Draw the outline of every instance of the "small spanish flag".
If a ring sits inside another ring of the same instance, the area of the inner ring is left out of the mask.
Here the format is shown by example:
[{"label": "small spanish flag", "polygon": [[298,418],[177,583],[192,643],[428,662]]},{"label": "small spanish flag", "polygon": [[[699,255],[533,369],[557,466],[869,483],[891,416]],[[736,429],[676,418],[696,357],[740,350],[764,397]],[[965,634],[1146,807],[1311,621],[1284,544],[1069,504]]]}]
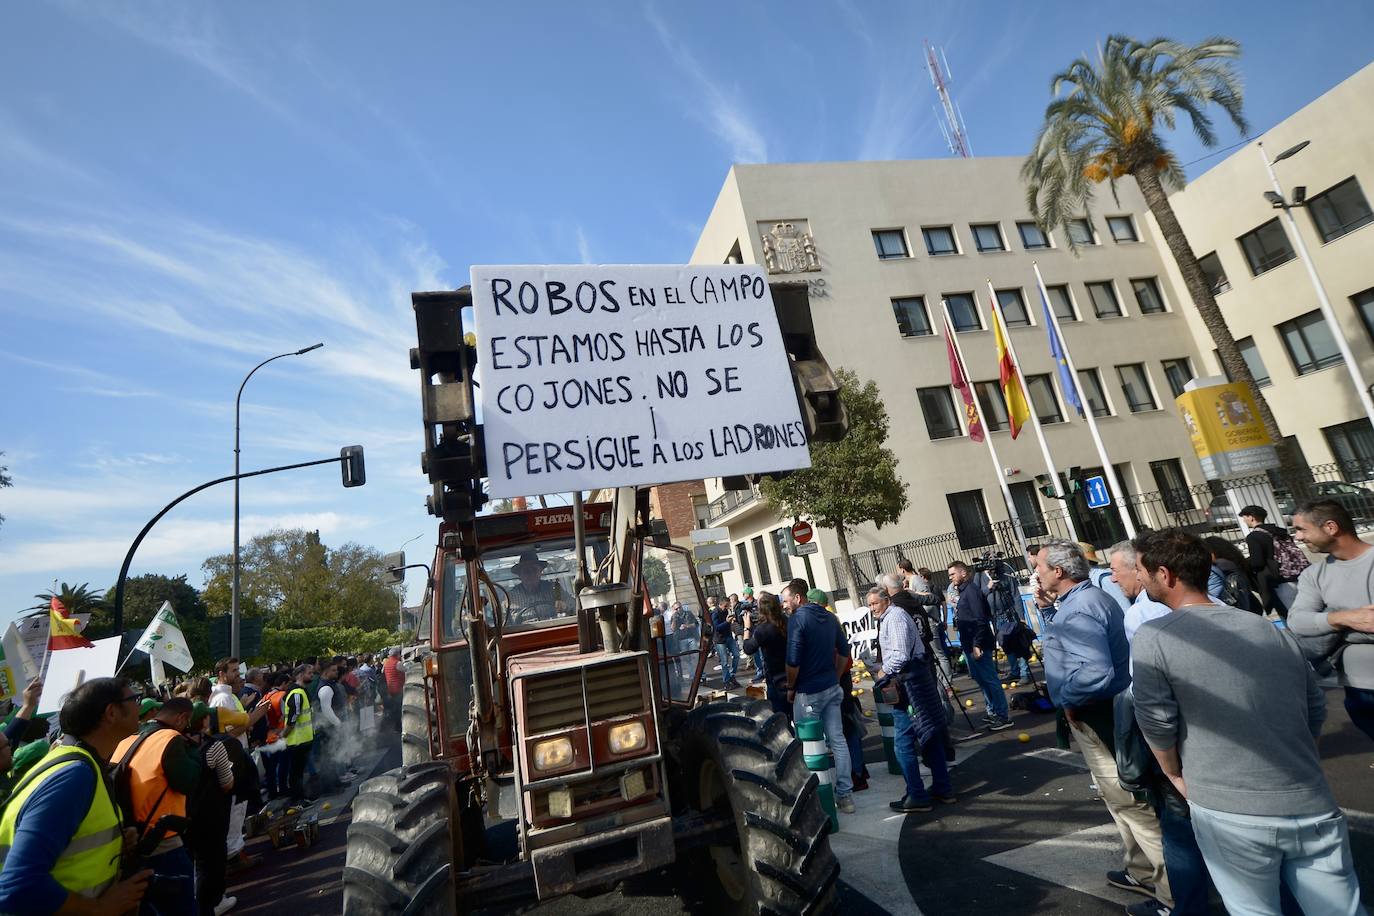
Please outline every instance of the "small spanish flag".
[{"label": "small spanish flag", "polygon": [[93,647],[93,643],[78,632],[76,621],[57,597],[51,597],[50,616],[50,633],[48,643],[48,650],[53,651],[76,648]]}]

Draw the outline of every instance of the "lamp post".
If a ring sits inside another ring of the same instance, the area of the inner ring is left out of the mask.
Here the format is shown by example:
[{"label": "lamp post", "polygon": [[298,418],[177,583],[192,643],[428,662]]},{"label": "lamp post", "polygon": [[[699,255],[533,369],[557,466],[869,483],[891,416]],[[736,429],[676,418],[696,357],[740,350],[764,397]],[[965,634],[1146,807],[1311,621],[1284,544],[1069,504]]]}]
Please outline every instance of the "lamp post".
[{"label": "lamp post", "polygon": [[272,361],[289,356],[298,356],[324,346],[321,342],[298,350],[276,355],[259,363],[246,375],[237,392],[235,406],[234,481],[232,572],[231,577],[231,628],[230,655],[238,658],[240,651],[240,490],[239,482],[240,462],[240,415],[241,397],[245,386],[254,373]]},{"label": "lamp post", "polygon": [[1304,265],[1316,294],[1321,311],[1353,382],[1356,393],[1373,428],[1374,424],[1374,403],[1368,385],[1343,333],[1292,212],[1292,208],[1304,206],[1305,196],[1300,187],[1291,204],[1286,198],[1274,170],[1273,165],[1297,154],[1307,147],[1311,141],[1305,140],[1279,153],[1271,162],[1264,150],[1262,141],[1257,144],[1274,190],[1263,195],[1276,208],[1284,210],[1298,254]]},{"label": "lamp post", "polygon": [[402,570],[399,575],[400,579],[397,590],[398,592],[398,623],[397,632],[404,630],[404,601],[406,588],[404,578],[404,548],[410,543],[424,536],[424,532],[411,538],[404,542],[397,551],[401,554]]}]

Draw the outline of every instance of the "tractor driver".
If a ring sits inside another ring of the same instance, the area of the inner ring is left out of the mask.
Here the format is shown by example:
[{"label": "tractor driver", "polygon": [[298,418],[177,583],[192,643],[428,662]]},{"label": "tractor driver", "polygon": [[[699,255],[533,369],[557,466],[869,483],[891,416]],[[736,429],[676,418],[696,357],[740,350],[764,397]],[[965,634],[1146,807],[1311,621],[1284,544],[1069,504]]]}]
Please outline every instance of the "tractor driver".
[{"label": "tractor driver", "polygon": [[519,580],[509,591],[511,611],[518,612],[523,608],[531,608],[527,615],[520,615],[527,619],[546,620],[563,614],[567,607],[560,583],[540,578],[548,563],[538,558],[536,551],[530,550],[521,553],[512,570]]}]

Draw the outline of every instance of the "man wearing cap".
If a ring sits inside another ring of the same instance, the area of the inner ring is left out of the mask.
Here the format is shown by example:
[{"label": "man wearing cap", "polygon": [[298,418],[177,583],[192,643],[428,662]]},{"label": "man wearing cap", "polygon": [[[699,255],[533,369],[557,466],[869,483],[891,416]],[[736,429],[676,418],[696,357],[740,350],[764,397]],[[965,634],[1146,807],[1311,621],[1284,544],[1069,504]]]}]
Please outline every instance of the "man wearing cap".
[{"label": "man wearing cap", "polygon": [[511,613],[526,607],[532,609],[527,619],[546,620],[562,614],[565,609],[564,597],[558,583],[541,579],[543,571],[547,566],[547,562],[539,559],[535,550],[527,550],[520,554],[517,563],[511,568],[519,580],[509,591]]}]

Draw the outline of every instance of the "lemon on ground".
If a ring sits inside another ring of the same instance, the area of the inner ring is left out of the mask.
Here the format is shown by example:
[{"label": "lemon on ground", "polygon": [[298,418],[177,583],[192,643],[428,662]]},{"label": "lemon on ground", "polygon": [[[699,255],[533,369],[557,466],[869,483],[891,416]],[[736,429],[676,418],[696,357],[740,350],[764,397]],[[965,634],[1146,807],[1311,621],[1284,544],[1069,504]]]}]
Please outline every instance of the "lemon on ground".
[{"label": "lemon on ground", "polygon": [[1028,733],[1023,732],[1018,734],[1018,740],[1022,743],[1027,743],[1030,741],[1030,737]]},{"label": "lemon on ground", "polygon": [[967,708],[971,708],[974,704],[973,700],[966,700],[965,705]]}]

